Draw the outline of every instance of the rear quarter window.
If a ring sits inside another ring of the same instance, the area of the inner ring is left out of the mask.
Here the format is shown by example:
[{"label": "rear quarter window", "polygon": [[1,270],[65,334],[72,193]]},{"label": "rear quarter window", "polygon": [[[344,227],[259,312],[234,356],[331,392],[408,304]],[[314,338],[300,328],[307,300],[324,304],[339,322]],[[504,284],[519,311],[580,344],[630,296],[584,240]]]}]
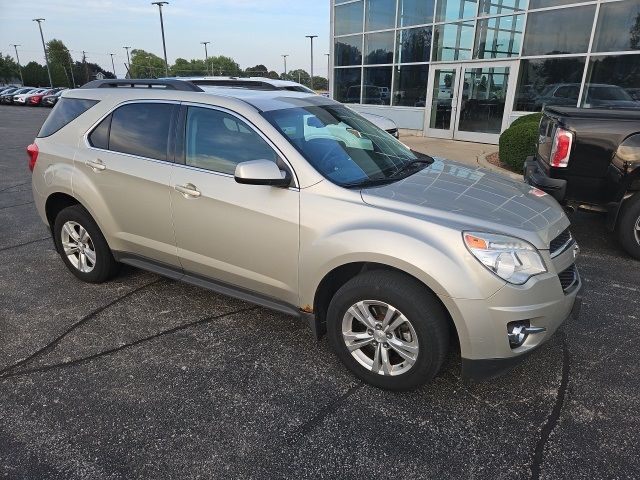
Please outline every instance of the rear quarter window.
[{"label": "rear quarter window", "polygon": [[71,98],[66,97],[59,100],[38,133],[37,138],[47,137],[53,134],[65,126],[98,103],[98,100],[94,100]]}]

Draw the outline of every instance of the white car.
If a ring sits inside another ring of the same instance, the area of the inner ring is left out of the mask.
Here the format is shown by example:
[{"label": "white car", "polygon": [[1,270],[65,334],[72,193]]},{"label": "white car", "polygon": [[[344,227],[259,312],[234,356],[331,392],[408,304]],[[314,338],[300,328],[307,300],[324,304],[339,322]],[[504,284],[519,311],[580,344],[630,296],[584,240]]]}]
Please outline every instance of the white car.
[{"label": "white car", "polygon": [[48,88],[37,88],[39,89],[32,90],[28,92],[13,96],[13,103],[16,104],[24,105],[27,103],[27,99],[32,95],[44,92],[50,89]]}]

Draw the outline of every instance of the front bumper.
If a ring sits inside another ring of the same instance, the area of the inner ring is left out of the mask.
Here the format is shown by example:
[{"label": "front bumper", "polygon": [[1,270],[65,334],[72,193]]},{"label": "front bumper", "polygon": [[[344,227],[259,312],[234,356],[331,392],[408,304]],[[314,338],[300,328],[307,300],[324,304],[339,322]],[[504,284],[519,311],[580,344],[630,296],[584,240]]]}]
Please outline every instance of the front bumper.
[{"label": "front bumper", "polygon": [[525,160],[524,173],[524,181],[528,184],[542,190],[555,198],[558,202],[562,203],[565,199],[567,186],[567,181],[562,179],[556,179],[549,177],[542,167],[541,168],[534,156],[530,156]]}]

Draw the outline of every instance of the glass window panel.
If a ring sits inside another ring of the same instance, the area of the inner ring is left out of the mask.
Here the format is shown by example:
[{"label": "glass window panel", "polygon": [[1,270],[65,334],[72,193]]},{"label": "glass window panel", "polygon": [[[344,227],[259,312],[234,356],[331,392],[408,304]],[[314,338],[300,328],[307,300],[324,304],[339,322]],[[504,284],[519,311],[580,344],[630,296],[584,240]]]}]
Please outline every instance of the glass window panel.
[{"label": "glass window panel", "polygon": [[337,66],[360,65],[362,62],[362,47],[363,35],[354,35],[354,36],[335,38],[335,48],[334,52],[335,64]]},{"label": "glass window panel", "polygon": [[519,11],[526,9],[528,0],[481,0],[480,5],[480,15],[506,14]]},{"label": "glass window panel", "polygon": [[636,0],[629,0],[620,2],[601,4],[595,35],[593,47],[593,51],[601,52],[606,51],[616,51],[635,50],[640,49],[640,1]]},{"label": "glass window panel", "polygon": [[510,67],[490,67],[474,68],[468,67],[464,69],[462,98],[460,104],[460,116],[457,129],[463,131],[499,134],[501,131]]},{"label": "glass window panel", "polygon": [[545,104],[550,105],[576,106],[578,98],[577,90],[579,91],[585,64],[585,59],[581,57],[569,58],[537,59],[521,61],[518,83],[515,94],[514,111],[540,111]]},{"label": "glass window panel", "polygon": [[523,51],[523,55],[538,55],[568,53],[581,53],[587,51],[595,12],[595,5],[530,13],[528,17]]},{"label": "glass window panel", "polygon": [[380,30],[393,28],[395,23],[396,7],[396,0],[366,0],[366,9],[365,30],[368,31]]},{"label": "glass window panel", "polygon": [[347,68],[343,69],[334,69],[334,99],[343,103],[360,103],[361,68]]},{"label": "glass window panel", "polygon": [[363,1],[359,1],[354,3],[344,5],[336,6],[334,12],[334,21],[335,35],[341,35],[362,32],[363,22]]},{"label": "glass window panel", "polygon": [[399,30],[397,33],[397,50],[396,63],[410,63],[425,62],[429,61],[432,41],[432,27],[420,27],[409,29]]},{"label": "glass window panel", "polygon": [[373,67],[364,69],[364,81],[362,99],[362,104],[369,104],[390,105],[391,80],[392,74],[392,66],[386,67]]},{"label": "glass window panel", "polygon": [[436,0],[398,0],[398,27],[402,27],[414,25],[419,25],[433,22],[434,4]]},{"label": "glass window panel", "polygon": [[443,21],[451,21],[475,17],[477,13],[477,0],[439,0],[436,9],[436,21],[440,22]]},{"label": "glass window panel", "polygon": [[524,19],[524,15],[514,15],[478,20],[476,28],[476,36],[474,54],[474,58],[503,58],[518,55],[520,49]]},{"label": "glass window panel", "polygon": [[429,128],[447,130],[451,128],[452,112],[452,103],[457,82],[455,69],[435,69],[434,76],[432,98],[432,103],[429,112],[430,116],[429,123]]},{"label": "glass window panel", "polygon": [[433,58],[437,61],[464,60],[471,58],[471,48],[473,37],[474,26],[473,22],[463,22],[450,24],[438,25],[434,26],[434,37],[433,42],[435,46]]},{"label": "glass window panel", "polygon": [[393,98],[393,105],[401,106],[424,107],[426,103],[426,97],[428,78],[429,65],[404,65],[396,67],[394,79]]},{"label": "glass window panel", "polygon": [[393,63],[394,31],[390,31],[388,32],[384,32],[365,35],[365,64],[384,64]]},{"label": "glass window panel", "polygon": [[581,106],[589,108],[605,107],[626,108],[640,109],[640,55],[619,55],[617,56],[599,56],[591,57]]},{"label": "glass window panel", "polygon": [[571,4],[578,3],[585,0],[529,0],[529,9],[534,9],[541,8],[558,6]]}]

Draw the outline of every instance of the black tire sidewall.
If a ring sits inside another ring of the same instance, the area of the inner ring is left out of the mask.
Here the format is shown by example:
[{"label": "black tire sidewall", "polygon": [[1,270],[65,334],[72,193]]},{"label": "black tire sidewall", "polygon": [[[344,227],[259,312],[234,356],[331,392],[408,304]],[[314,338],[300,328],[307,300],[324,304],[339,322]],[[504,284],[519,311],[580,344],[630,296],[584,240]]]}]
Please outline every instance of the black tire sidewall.
[{"label": "black tire sidewall", "polygon": [[[63,209],[56,217],[53,228],[53,235],[56,248],[66,266],[76,277],[85,282],[92,283],[100,283],[105,281],[112,277],[117,271],[117,266],[110,249],[106,241],[99,228],[89,213],[81,205],[75,205]],[[74,221],[83,227],[88,233],[93,243],[96,253],[96,263],[92,271],[88,272],[81,272],[71,263],[64,252],[62,245],[61,231],[64,224],[69,221]]]},{"label": "black tire sidewall", "polygon": [[621,244],[627,253],[640,261],[640,245],[635,236],[635,227],[636,223],[640,217],[640,193],[636,193],[634,196],[626,200],[623,205],[618,224],[618,237]]},{"label": "black tire sidewall", "polygon": [[[443,362],[449,339],[449,331],[447,315],[439,301],[427,288],[408,276],[393,272],[376,271],[362,274],[348,282],[334,295],[329,307],[327,317],[328,339],[336,354],[349,370],[365,382],[386,390],[408,390],[413,389],[432,379],[438,372]],[[376,300],[388,303],[396,308],[409,319],[418,337],[419,351],[417,361],[408,372],[395,376],[386,376],[372,373],[358,363],[347,349],[342,336],[342,321],[345,313],[352,305],[361,300]]]}]

